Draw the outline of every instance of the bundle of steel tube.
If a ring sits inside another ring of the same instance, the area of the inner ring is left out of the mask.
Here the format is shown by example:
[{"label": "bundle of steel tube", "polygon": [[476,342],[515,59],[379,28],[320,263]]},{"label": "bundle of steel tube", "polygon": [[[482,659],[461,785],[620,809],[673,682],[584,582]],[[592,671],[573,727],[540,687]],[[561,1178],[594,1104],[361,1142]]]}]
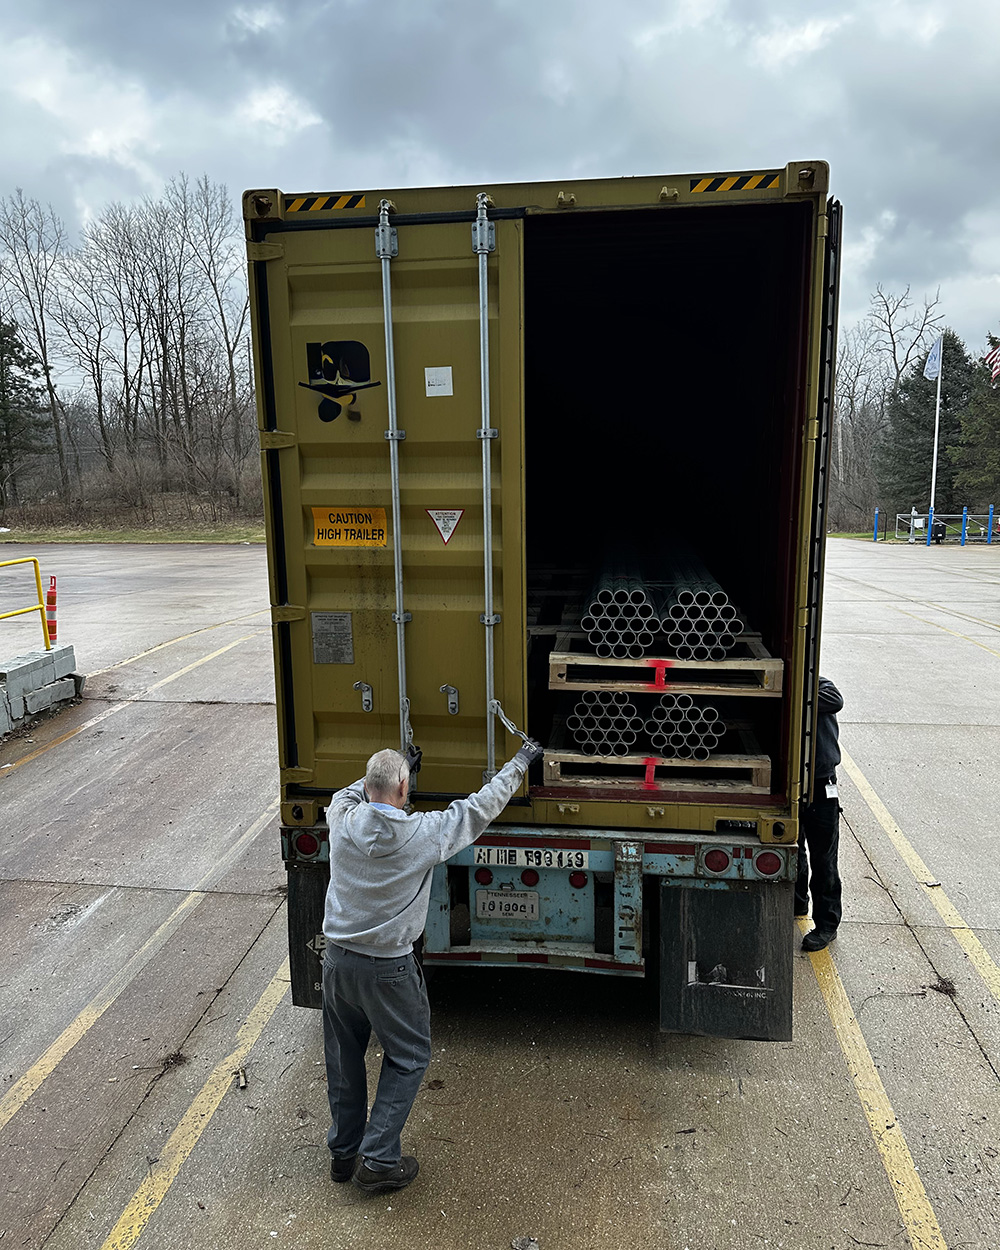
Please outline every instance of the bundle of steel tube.
[{"label": "bundle of steel tube", "polygon": [[634,568],[628,565],[612,565],[605,568],[595,584],[580,624],[599,657],[640,658],[648,653],[662,625],[656,611],[653,593]]},{"label": "bundle of steel tube", "polygon": [[744,629],[744,625],[726,592],[696,557],[687,556],[671,558],[667,577],[655,586],[661,591],[658,606],[666,644],[680,660],[721,660],[726,658]]},{"label": "bundle of steel tube", "polygon": [[716,747],[725,729],[716,708],[709,706],[696,707],[691,695],[684,693],[676,694],[666,693],[658,698],[645,725],[654,749],[666,758],[681,758],[705,761]]},{"label": "bundle of steel tube", "polygon": [[603,756],[626,756],[634,752],[639,735],[643,728],[643,721],[630,697],[623,692],[595,691],[587,690],[576,704],[566,723],[576,742],[585,754]]}]

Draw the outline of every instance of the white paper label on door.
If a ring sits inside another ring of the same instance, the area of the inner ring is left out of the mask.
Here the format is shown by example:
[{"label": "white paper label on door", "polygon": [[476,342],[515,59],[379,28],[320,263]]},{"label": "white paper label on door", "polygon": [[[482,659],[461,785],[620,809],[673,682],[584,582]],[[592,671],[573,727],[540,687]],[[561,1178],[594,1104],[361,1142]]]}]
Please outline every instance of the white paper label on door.
[{"label": "white paper label on door", "polygon": [[425,367],[425,388],[427,397],[440,396],[453,396],[453,378],[451,365],[441,367]]}]

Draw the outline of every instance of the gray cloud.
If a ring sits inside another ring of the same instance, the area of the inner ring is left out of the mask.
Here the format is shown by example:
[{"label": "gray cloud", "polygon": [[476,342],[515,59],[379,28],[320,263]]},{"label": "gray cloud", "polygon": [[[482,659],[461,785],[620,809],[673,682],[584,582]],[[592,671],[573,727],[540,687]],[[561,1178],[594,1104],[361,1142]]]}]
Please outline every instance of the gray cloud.
[{"label": "gray cloud", "polygon": [[373,188],[438,183],[760,168],[805,158],[826,158],[833,167],[834,191],[845,203],[849,250],[844,293],[845,317],[859,315],[875,282],[932,293],[940,285],[946,318],[974,348],[1000,326],[1000,112],[995,50],[1000,42],[1000,11],[972,0],[932,5],[919,0],[852,0],[804,6],[796,0],[572,0],[243,0],[182,0],[156,7],[117,0],[39,0],[5,14],[6,50],[0,50],[0,101],[5,175],[76,222],[107,199],[153,192],[175,171],[206,172],[232,187],[278,185],[288,190]]}]

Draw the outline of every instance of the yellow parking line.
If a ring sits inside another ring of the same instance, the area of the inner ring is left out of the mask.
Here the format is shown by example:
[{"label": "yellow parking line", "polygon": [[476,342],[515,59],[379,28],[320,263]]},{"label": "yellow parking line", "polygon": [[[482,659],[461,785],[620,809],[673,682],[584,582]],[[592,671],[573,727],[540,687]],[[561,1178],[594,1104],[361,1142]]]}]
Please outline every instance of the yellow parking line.
[{"label": "yellow parking line", "polygon": [[[891,1188],[913,1250],[947,1250],[947,1246],[896,1117],[828,949],[824,949],[809,956],[839,1043],[890,1183]],[[804,922],[799,925],[805,933],[807,926]]]},{"label": "yellow parking line", "polygon": [[143,945],[103,987],[22,1077],[11,1086],[0,1101],[0,1130],[14,1116],[138,974],[144,969],[185,919],[204,899],[206,889],[225,874],[246,847],[273,817],[279,807],[276,799],[222,856]]},{"label": "yellow parking line", "polygon": [[261,610],[199,629],[171,639],[150,648],[106,667],[88,674],[88,678],[99,676],[126,666],[151,655],[163,649],[195,637],[200,634],[248,620],[260,615],[269,615],[270,609]]},{"label": "yellow parking line", "polygon": [[146,695],[185,675],[200,666],[223,654],[237,645],[267,631],[259,630],[240,638],[188,665],[183,668],[106,709],[77,727],[43,745],[36,750],[5,766],[0,775],[0,779],[11,775],[19,768],[108,718],[141,699]]},{"label": "yellow parking line", "polygon": [[856,763],[846,750],[841,746],[843,767],[894,846],[924,894],[944,921],[954,939],[962,949],[995,998],[1000,1002],[1000,968],[951,902],[945,892],[893,818]]},{"label": "yellow parking line", "polygon": [[101,1250],[128,1250],[139,1238],[214,1115],[227,1091],[233,1084],[234,1072],[240,1068],[284,997],[289,983],[289,963],[286,958],[237,1033],[238,1047],[216,1065],[150,1168],[148,1176],[138,1188],[103,1245]]},{"label": "yellow parking line", "polygon": [[943,625],[902,609],[898,609],[901,613],[921,622],[937,628],[950,635],[982,648],[992,655],[1000,657],[1000,652],[987,646],[975,639],[956,631],[950,629]]}]

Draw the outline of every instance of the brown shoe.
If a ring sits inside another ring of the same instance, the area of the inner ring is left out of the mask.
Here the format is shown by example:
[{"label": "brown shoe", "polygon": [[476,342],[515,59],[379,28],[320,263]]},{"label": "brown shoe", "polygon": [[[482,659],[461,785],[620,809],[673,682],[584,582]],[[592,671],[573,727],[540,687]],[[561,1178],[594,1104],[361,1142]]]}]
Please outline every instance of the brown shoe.
[{"label": "brown shoe", "polygon": [[353,1184],[364,1192],[375,1194],[401,1189],[409,1185],[417,1176],[419,1169],[418,1160],[412,1156],[403,1156],[399,1164],[389,1170],[372,1168],[364,1159],[359,1156],[357,1166],[351,1179]]}]

